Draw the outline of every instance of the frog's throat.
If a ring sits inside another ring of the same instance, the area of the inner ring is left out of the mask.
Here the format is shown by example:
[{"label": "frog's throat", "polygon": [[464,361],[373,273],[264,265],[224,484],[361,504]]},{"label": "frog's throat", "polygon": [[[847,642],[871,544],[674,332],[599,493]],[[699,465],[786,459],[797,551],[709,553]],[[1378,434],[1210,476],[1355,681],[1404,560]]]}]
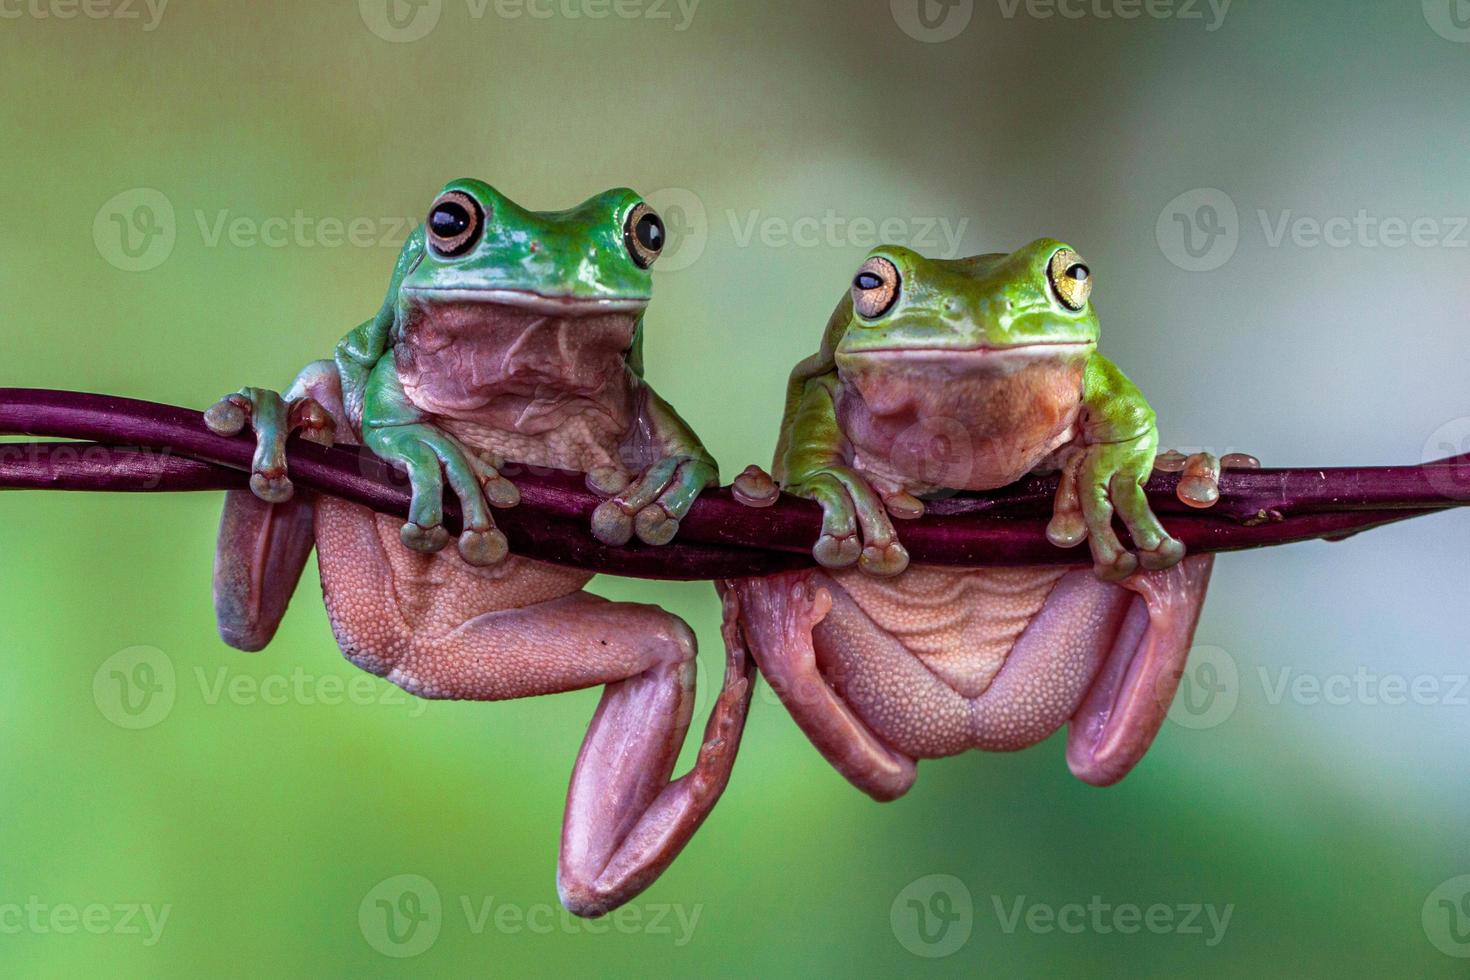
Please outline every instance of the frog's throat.
[{"label": "frog's throat", "polygon": [[566,317],[591,316],[615,313],[638,313],[643,311],[650,301],[650,297],[586,297],[569,294],[554,294],[518,289],[406,286],[401,291],[408,297],[420,303],[447,304],[482,303],[516,308],[524,311]]}]

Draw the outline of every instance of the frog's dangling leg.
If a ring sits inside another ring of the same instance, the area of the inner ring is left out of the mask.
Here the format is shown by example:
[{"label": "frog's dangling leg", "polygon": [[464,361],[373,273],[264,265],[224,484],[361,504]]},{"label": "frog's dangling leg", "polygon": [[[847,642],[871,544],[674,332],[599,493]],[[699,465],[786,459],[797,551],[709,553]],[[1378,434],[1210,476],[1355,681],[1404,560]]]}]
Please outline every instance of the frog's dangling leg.
[{"label": "frog's dangling leg", "polygon": [[[240,490],[227,492],[217,539],[213,581],[214,602],[219,633],[226,643],[243,651],[259,651],[271,640],[285,612],[313,546],[314,494],[288,492],[286,498],[272,503],[252,491]],[[215,405],[205,417],[212,429],[227,434],[240,431],[248,420],[254,423],[258,438],[257,463],[280,464],[275,486],[291,487],[284,473],[284,441],[292,428],[307,429],[307,436],[330,442],[332,433],[351,433],[344,417],[339,377],[334,362],[325,359],[306,366],[284,397],[259,389],[248,389]],[[270,482],[258,472],[252,478],[252,486]]]},{"label": "frog's dangling leg", "polygon": [[324,595],[334,634],[345,655],[358,666],[424,698],[495,701],[606,686],[574,768],[568,793],[559,860],[558,888],[563,902],[576,915],[597,916],[625,903],[654,881],[687,843],[723,792],[733,767],[755,678],[754,664],[734,650],[730,655],[724,685],[712,710],[698,759],[689,773],[670,781],[694,711],[696,638],[683,621],[654,605],[612,602],[579,590],[591,574],[510,555],[495,567],[471,566],[451,551],[421,553],[400,547],[398,520],[336,498],[321,497],[318,504],[317,540]]},{"label": "frog's dangling leg", "polygon": [[[916,777],[915,760],[887,747],[827,683],[817,664],[812,632],[832,608],[832,595],[824,588],[813,584],[814,571],[794,571],[765,577],[724,581],[716,584],[726,601],[725,643],[744,643],[799,727],[834,768],[860,789],[879,801],[890,801],[906,793]],[[732,628],[737,616],[739,629]]]},{"label": "frog's dangling leg", "polygon": [[[606,686],[579,755],[569,790],[559,861],[558,892],[565,907],[582,916],[602,915],[640,893],[664,871],[703,822],[724,791],[736,757],[756,678],[755,664],[740,647],[727,645],[727,665],[723,686],[707,722],[698,759],[688,774],[668,782],[689,724],[694,689],[693,635],[688,637],[688,658],[678,665],[677,709],[670,701],[671,690],[659,687],[662,675],[652,671]],[[665,730],[663,719],[680,719]],[[682,626],[677,619],[659,609],[658,613]]]},{"label": "frog's dangling leg", "polygon": [[1117,782],[1137,764],[1149,747],[1164,720],[1180,680],[1206,594],[1213,563],[1213,555],[1195,555],[1166,570],[1136,573],[1118,584],[1136,594],[1108,654],[1068,727],[1067,764],[1078,778],[1102,787]]}]

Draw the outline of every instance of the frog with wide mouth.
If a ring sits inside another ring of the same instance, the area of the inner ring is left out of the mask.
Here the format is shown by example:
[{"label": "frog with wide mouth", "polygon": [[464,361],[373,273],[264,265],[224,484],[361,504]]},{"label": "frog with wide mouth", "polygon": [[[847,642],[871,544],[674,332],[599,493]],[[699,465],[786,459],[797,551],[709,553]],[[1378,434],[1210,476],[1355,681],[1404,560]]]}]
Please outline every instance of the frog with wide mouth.
[{"label": "frog with wide mouth", "polygon": [[[1098,352],[1093,272],[1070,245],[1043,238],[1015,252],[938,261],[897,246],[880,246],[863,263],[827,325],[819,352],[793,369],[773,473],[780,488],[821,503],[824,524],[813,551],[820,568],[720,583],[726,602],[726,638],[747,648],[811,741],[849,781],[881,801],[906,793],[916,775],[916,761],[977,749],[1008,752],[1035,744],[1068,725],[1068,763],[1078,778],[1100,785],[1117,781],[1137,763],[1158,731],[1179,679],[1207,588],[1213,558],[1188,556],[1150,509],[1142,486],[1154,467],[1158,439],[1154,411],[1122,372]],[[933,495],[1000,488],[1033,471],[1062,474],[1047,537],[1060,547],[1090,544],[1091,565],[979,568],[911,566],[893,520],[919,518]],[[736,495],[759,504],[776,490],[761,473],[737,479]],[[1196,506],[1209,504],[1214,487],[1181,480],[1181,497]],[[1218,472],[1218,463],[1202,454],[1188,461],[1192,473]],[[1136,551],[1123,547],[1114,518],[1126,526]]]},{"label": "frog with wide mouth", "polygon": [[[690,429],[642,378],[641,327],[651,293],[651,268],[665,246],[664,226],[655,211],[632,190],[611,190],[564,212],[527,211],[480,180],[448,183],[402,249],[381,311],[342,338],[334,359],[308,365],[285,396],[253,387],[227,397],[205,414],[211,429],[228,435],[251,425],[258,439],[250,490],[229,494],[220,530],[215,572],[216,612],[224,640],[247,651],[261,649],[274,634],[313,545],[317,548],[325,603],[335,638],[350,661],[422,698],[500,700],[605,686],[570,780],[557,882],[563,903],[580,915],[601,915],[644,890],[682,849],[721,795],[731,772],[749,702],[754,666],[735,654],[710,716],[701,753],[688,774],[670,781],[694,709],[695,635],[681,619],[655,606],[607,601],[582,590],[592,573],[509,554],[491,509],[515,506],[520,494],[505,474],[520,466],[577,470],[605,499],[593,516],[593,533],[606,544],[667,544],[702,489],[717,482],[716,464]],[[285,438],[296,430],[316,442],[356,442],[406,471],[413,497],[406,523],[339,499],[295,492],[286,470]],[[458,497],[464,524],[453,549],[442,522],[445,487]]]}]

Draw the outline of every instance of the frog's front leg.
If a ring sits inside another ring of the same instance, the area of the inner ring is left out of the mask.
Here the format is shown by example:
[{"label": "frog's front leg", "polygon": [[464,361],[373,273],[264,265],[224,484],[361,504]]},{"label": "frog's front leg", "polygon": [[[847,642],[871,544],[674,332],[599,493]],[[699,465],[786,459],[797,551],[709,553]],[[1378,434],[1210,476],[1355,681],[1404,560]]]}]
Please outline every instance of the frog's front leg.
[{"label": "frog's front leg", "polygon": [[428,553],[439,551],[447,544],[449,535],[442,525],[444,487],[446,480],[461,503],[463,527],[456,544],[465,562],[479,566],[495,565],[505,558],[509,545],[492,520],[490,506],[510,507],[519,503],[519,491],[498,472],[499,462],[466,447],[432,423],[406,396],[391,358],[383,358],[372,370],[364,397],[363,443],[377,455],[404,468],[411,484],[410,518],[400,529],[401,544],[416,551]]},{"label": "frog's front leg", "polygon": [[632,478],[621,466],[602,467],[587,474],[588,487],[610,498],[597,507],[592,518],[592,534],[604,543],[616,546],[626,544],[635,534],[643,542],[655,545],[667,544],[675,537],[681,522],[702,490],[718,482],[718,466],[689,426],[649,386],[638,383],[638,421],[621,450],[632,459],[651,458],[655,461]]},{"label": "frog's front leg", "polygon": [[[1053,516],[1046,534],[1057,547],[1072,547],[1088,539],[1098,576],[1109,581],[1121,581],[1142,565],[1146,569],[1162,569],[1176,564],[1184,555],[1184,545],[1166,531],[1150,507],[1143,486],[1153,469],[1158,437],[1154,413],[1137,388],[1110,362],[1095,353],[1087,365],[1080,438],[1063,456],[1062,473]],[[1112,524],[1115,514],[1122,519],[1140,552],[1137,556],[1125,550]]]},{"label": "frog's front leg", "polygon": [[303,370],[284,397],[270,390],[247,388],[220,401],[205,414],[207,425],[219,434],[234,435],[250,421],[258,435],[250,491],[227,492],[217,539],[213,580],[214,602],[218,629],[225,642],[241,650],[258,651],[269,642],[280,623],[312,549],[314,494],[294,493],[286,472],[284,445],[290,430],[301,429],[304,437],[330,444],[334,431],[350,438],[350,429],[343,411],[341,385],[333,361],[316,361]]},{"label": "frog's front leg", "polygon": [[1101,787],[1117,782],[1137,764],[1153,741],[1168,711],[1184,669],[1212,571],[1213,555],[1194,555],[1166,570],[1139,572],[1120,584],[1136,594],[1107,656],[1068,726],[1067,753],[1069,767],[1081,780]]}]

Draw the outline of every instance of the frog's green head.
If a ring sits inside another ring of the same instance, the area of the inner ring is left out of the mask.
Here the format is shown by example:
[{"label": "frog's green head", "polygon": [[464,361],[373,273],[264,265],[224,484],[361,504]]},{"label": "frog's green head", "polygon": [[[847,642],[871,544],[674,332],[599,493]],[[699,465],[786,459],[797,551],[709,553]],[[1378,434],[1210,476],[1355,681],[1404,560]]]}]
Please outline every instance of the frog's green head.
[{"label": "frog's green head", "polygon": [[462,179],[449,182],[435,199],[422,226],[415,233],[423,238],[422,258],[403,279],[399,289],[428,298],[456,298],[498,303],[534,310],[561,311],[571,309],[641,312],[651,296],[650,268],[664,246],[664,228],[657,214],[633,190],[615,189],[598,195],[569,210],[550,212],[527,211],[481,180]]},{"label": "frog's green head", "polygon": [[1084,262],[1071,247],[1052,239],[1041,239],[1010,254],[989,254],[953,260],[928,259],[906,248],[885,245],[874,250],[856,273],[846,305],[844,330],[836,349],[839,364],[858,356],[908,357],[943,356],[972,358],[1064,355],[1095,346],[1099,327],[1090,299],[1092,276]]},{"label": "frog's green head", "polygon": [[377,335],[395,347],[401,374],[413,373],[421,385],[461,382],[440,375],[474,376],[483,392],[558,387],[574,392],[596,391],[626,365],[641,373],[640,327],[651,293],[650,268],[663,249],[666,234],[659,216],[633,190],[612,189],[566,211],[538,212],[523,208],[481,180],[459,179],[444,186],[402,251]]},{"label": "frog's green head", "polygon": [[[910,250],[886,245],[873,251],[860,268],[829,326],[824,345],[845,388],[858,396],[877,426],[869,428],[865,456],[886,455],[890,472],[958,489],[997,486],[1026,472],[1065,439],[1081,408],[1085,367],[1096,346],[1099,325],[1090,301],[1092,273],[1073,249],[1057,240],[1041,239],[1009,255],[991,254],[955,260],[928,259]],[[966,446],[964,471],[930,479],[924,464],[901,454],[889,436],[902,431],[947,431],[949,446]]]}]

